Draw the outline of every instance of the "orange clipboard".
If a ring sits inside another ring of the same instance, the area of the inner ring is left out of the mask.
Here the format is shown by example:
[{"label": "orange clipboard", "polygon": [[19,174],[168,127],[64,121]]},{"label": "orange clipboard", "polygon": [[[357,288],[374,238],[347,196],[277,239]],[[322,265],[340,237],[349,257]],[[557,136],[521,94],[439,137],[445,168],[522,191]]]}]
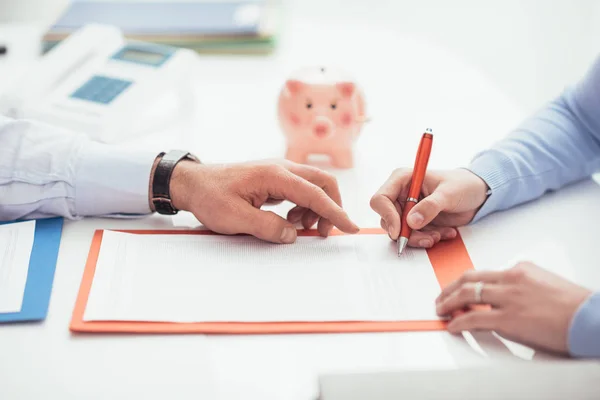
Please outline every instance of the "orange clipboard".
[{"label": "orange clipboard", "polygon": [[[104,333],[152,333],[159,334],[174,333],[228,334],[335,333],[425,331],[446,330],[447,321],[441,320],[405,321],[323,322],[261,322],[257,323],[247,322],[203,322],[185,323],[165,322],[85,321],[83,318],[92,284],[102,240],[103,230],[97,230],[94,234],[80,288],[72,316],[70,327],[71,332]],[[441,288],[443,288],[459,277],[465,271],[473,269],[473,265],[459,233],[455,239],[440,242],[427,251],[433,269]],[[212,231],[200,230],[117,230],[121,232],[140,234],[172,234],[215,235]],[[357,234],[378,234],[387,235],[386,231],[376,228],[363,229]],[[312,230],[298,230],[298,236],[318,236],[318,231]],[[342,235],[345,234],[334,230],[331,235]]]}]

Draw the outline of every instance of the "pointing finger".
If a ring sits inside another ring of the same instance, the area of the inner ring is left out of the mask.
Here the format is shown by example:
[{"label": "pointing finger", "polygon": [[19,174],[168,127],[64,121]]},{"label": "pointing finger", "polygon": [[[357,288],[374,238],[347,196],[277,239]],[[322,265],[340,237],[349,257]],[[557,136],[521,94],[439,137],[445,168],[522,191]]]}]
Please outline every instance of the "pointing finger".
[{"label": "pointing finger", "polygon": [[273,178],[272,182],[269,182],[269,190],[274,192],[273,194],[281,196],[299,206],[307,208],[313,211],[320,216],[329,220],[343,232],[352,233],[358,233],[359,227],[351,221],[346,212],[330,197],[318,186],[286,170],[284,173],[279,174]]},{"label": "pointing finger", "polygon": [[318,168],[306,165],[293,163],[286,163],[285,166],[289,171],[298,176],[319,187],[340,206],[342,206],[342,200],[337,179],[331,174]]},{"label": "pointing finger", "polygon": [[[285,163],[286,168],[291,172],[322,188],[339,206],[342,206],[342,199],[337,180],[332,174],[315,167],[302,164],[292,163]],[[327,236],[333,227],[333,223],[325,218],[318,219],[318,215],[310,226],[319,221],[318,229],[323,236]],[[310,222],[310,220],[307,216],[307,221]],[[306,229],[308,228],[303,224]]]}]

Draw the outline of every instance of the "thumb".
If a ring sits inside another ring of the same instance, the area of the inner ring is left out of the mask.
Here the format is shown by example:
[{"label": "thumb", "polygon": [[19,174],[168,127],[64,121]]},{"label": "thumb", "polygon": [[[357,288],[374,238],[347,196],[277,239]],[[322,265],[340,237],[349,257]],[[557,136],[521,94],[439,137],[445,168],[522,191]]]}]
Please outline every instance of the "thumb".
[{"label": "thumb", "polygon": [[407,217],[407,222],[412,229],[420,229],[428,224],[437,217],[440,212],[448,209],[449,205],[448,196],[442,191],[435,191],[431,194],[423,199],[414,206]]},{"label": "thumb", "polygon": [[278,215],[270,211],[264,211],[253,207],[249,205],[245,213],[248,217],[243,220],[239,229],[244,232],[252,235],[262,240],[274,243],[292,243],[296,240],[297,234],[296,228],[290,223]]}]

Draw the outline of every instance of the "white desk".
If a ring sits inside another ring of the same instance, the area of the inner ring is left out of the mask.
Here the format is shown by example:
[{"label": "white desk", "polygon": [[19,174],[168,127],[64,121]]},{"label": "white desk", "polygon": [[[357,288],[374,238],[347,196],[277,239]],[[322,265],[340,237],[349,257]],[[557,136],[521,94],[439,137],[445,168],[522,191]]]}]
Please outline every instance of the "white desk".
[{"label": "white desk", "polygon": [[[307,400],[315,396],[318,373],[397,368],[452,368],[478,363],[532,359],[532,352],[518,346],[506,347],[489,334],[479,335],[477,345],[444,332],[324,335],[247,336],[129,336],[123,335],[71,336],[68,327],[93,231],[99,228],[167,228],[198,225],[186,214],[173,218],[153,216],[140,220],[89,219],[65,224],[48,318],[44,323],[0,326],[0,398],[9,400],[39,398],[82,399],[222,399]],[[474,153],[502,136],[524,116],[485,76],[443,49],[400,35],[388,26],[310,23],[307,19],[291,19],[284,31],[279,53],[270,58],[205,58],[195,82],[201,97],[196,120],[181,143],[164,138],[161,142],[148,141],[148,145],[158,148],[184,145],[208,162],[230,162],[282,156],[283,140],[275,119],[275,98],[280,87],[290,70],[307,63],[334,62],[350,69],[364,86],[372,119],[358,142],[356,169],[333,172],[339,177],[344,203],[350,214],[361,226],[378,226],[379,220],[369,207],[369,198],[395,167],[412,165],[418,137],[425,127],[432,127],[437,134],[430,168],[451,168],[467,162]],[[519,251],[547,242],[553,231],[569,233],[558,241],[571,263],[553,267],[581,282],[600,284],[600,271],[595,263],[596,226],[600,226],[600,188],[590,181],[523,207],[488,218],[461,231],[475,266],[480,269],[501,267]]]}]

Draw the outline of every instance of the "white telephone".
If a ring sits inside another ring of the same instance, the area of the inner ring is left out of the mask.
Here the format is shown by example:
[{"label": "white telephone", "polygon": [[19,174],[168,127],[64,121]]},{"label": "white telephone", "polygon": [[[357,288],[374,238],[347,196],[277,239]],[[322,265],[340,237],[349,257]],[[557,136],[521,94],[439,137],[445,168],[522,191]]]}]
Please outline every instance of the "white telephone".
[{"label": "white telephone", "polygon": [[53,48],[19,81],[14,83],[0,99],[0,113],[16,119],[31,119],[44,122],[89,135],[92,139],[106,143],[120,142],[153,130],[172,121],[183,108],[188,109],[194,97],[188,80],[196,67],[197,54],[191,50],[140,42],[127,42],[119,29],[111,26],[91,24],[78,30]]}]

